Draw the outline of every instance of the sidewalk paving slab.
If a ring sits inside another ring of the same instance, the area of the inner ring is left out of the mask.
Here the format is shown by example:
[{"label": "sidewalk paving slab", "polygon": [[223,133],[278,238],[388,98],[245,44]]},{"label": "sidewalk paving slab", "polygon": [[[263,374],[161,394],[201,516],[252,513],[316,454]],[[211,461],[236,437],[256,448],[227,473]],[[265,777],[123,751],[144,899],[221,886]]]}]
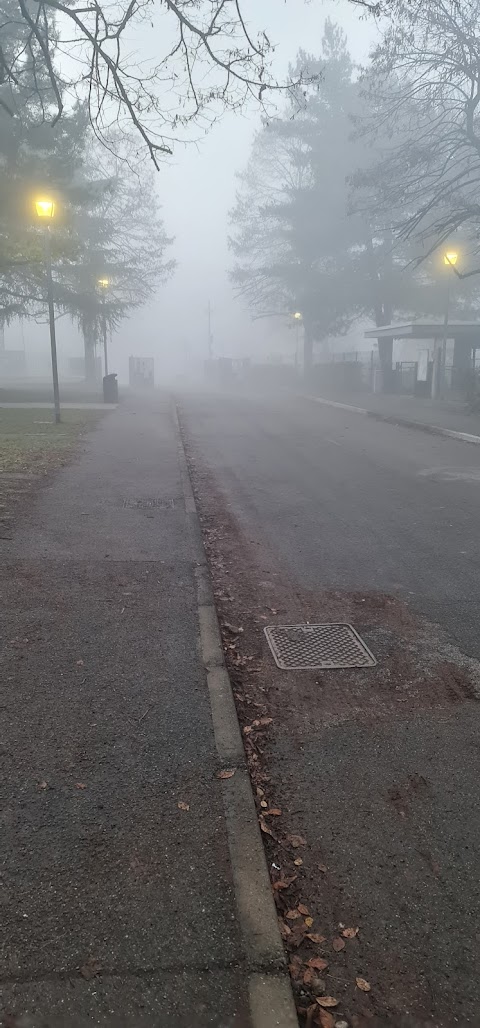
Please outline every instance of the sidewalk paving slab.
[{"label": "sidewalk paving slab", "polygon": [[480,439],[480,414],[469,413],[464,402],[425,399],[406,395],[386,394],[377,394],[360,392],[309,394],[311,399],[317,402],[335,406],[353,408],[358,412],[406,426],[433,431],[438,430],[440,434],[456,434],[469,435]]},{"label": "sidewalk paving slab", "polygon": [[166,399],[157,405],[130,401],[105,419],[90,440],[83,456],[39,493],[33,510],[19,525],[12,542],[1,542],[0,817],[0,1025],[29,1014],[28,1025],[100,1025],[250,1028],[245,951],[237,919],[225,821],[205,672],[198,651],[198,620],[193,560],[188,541],[174,426]]}]

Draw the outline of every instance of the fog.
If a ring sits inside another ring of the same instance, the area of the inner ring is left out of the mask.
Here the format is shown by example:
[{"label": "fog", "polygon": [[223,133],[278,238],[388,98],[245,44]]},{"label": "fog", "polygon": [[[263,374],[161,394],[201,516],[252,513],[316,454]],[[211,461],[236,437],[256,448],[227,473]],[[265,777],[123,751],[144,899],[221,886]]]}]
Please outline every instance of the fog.
[{"label": "fog", "polygon": [[[252,320],[244,302],[236,299],[228,274],[233,260],[228,250],[228,213],[235,199],[236,175],[246,165],[254,132],[260,126],[260,112],[252,106],[240,112],[224,112],[209,131],[199,130],[196,143],[176,145],[173,156],[164,160],[154,178],[167,234],[175,239],[168,257],[176,260],[178,267],[168,283],[157,290],[154,298],[126,318],[112,336],[111,363],[121,380],[126,380],[129,354],[155,357],[157,381],[181,373],[208,355],[207,305],[211,303],[214,356],[266,355],[278,349],[279,338],[287,331],[282,319]],[[279,80],[284,79],[299,49],[318,54],[326,17],[331,17],[345,29],[353,59],[362,62],[376,33],[374,22],[347,2],[317,2],[264,0],[260,14],[255,0],[248,0],[244,9],[250,25],[258,29],[265,27],[277,48],[272,61]],[[31,374],[48,374],[49,358],[48,325],[15,321],[5,328],[6,348],[26,348],[28,367]],[[56,320],[61,371],[67,357],[83,355],[83,341],[67,315]],[[152,48],[146,28],[136,36],[138,57]],[[277,103],[280,110],[285,99],[281,95]]]}]

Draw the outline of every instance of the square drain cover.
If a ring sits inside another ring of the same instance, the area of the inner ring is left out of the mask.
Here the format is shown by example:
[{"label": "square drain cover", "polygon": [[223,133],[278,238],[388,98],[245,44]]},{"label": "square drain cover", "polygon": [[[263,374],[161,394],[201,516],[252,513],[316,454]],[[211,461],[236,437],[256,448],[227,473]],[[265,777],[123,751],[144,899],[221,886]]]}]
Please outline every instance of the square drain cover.
[{"label": "square drain cover", "polygon": [[147,498],[132,498],[124,499],[123,503],[123,507],[126,508],[144,510],[148,510],[156,508],[165,509],[173,509],[175,505],[175,501],[173,499]]},{"label": "square drain cover", "polygon": [[265,627],[264,631],[277,666],[285,670],[302,670],[336,668],[370,667],[376,665],[376,660],[352,625],[344,623],[332,623],[334,624],[279,626]]}]

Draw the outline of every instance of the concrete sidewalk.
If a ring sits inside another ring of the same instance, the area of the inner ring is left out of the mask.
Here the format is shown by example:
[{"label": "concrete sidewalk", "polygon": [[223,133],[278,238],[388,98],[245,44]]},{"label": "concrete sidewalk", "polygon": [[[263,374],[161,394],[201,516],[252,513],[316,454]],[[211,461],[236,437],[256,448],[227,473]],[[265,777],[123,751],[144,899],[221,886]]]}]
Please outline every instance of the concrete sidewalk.
[{"label": "concrete sidewalk", "polygon": [[342,394],[309,394],[311,399],[327,405],[353,407],[360,413],[367,414],[382,420],[433,431],[437,429],[439,434],[468,435],[480,438],[480,414],[469,413],[464,402],[446,401],[426,399],[405,395],[385,394],[376,394],[364,392],[353,392]]},{"label": "concrete sidewalk", "polygon": [[[228,825],[236,817],[234,790],[231,805],[225,801],[230,783],[217,779],[222,766],[216,747],[199,633],[196,556],[189,531],[175,423],[167,399],[150,406],[132,400],[107,417],[89,441],[84,456],[46,487],[10,543],[1,543],[0,830],[0,1025],[34,1028],[83,1025],[245,1028],[292,1024],[280,945],[273,935],[270,964],[250,948],[239,916],[238,883],[242,868],[232,866],[231,835],[241,830],[255,844],[258,822]],[[236,775],[248,793],[250,787],[240,757]],[[276,982],[283,997],[284,1020],[278,1017]],[[272,898],[264,892],[260,897],[268,913]],[[259,867],[260,888],[264,888],[266,868]]]}]

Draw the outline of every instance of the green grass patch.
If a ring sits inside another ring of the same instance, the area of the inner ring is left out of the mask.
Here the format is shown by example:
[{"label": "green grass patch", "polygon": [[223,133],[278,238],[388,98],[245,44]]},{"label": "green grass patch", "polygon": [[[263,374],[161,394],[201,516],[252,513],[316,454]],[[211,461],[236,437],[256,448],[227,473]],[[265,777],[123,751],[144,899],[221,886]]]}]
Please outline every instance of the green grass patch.
[{"label": "green grass patch", "polygon": [[79,439],[97,424],[105,412],[88,410],[62,410],[62,422],[58,425],[54,424],[52,412],[43,408],[17,409],[0,408],[0,537],[7,538],[11,527],[15,510],[21,500],[25,498],[40,477],[63,466],[72,458]]}]

